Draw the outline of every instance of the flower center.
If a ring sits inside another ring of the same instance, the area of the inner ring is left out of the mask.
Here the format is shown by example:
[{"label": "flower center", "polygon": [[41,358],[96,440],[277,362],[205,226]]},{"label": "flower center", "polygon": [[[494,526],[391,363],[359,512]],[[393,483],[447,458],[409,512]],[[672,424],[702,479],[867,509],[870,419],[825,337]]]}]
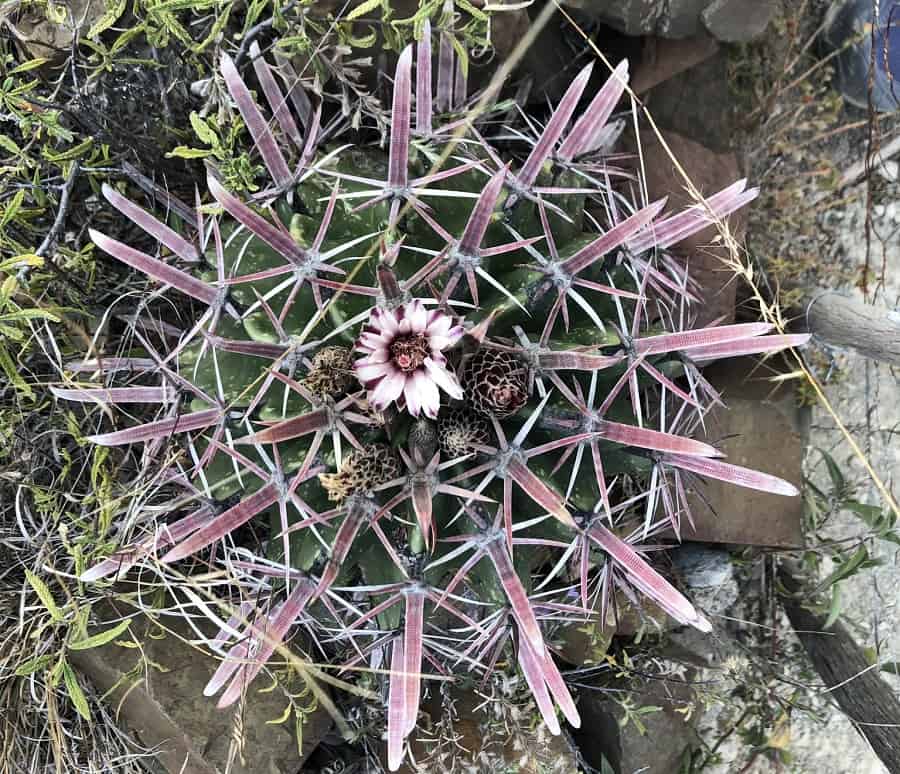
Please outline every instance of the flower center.
[{"label": "flower center", "polygon": [[423,365],[424,361],[429,354],[429,349],[426,336],[420,333],[397,337],[390,345],[391,358],[400,370],[404,372],[410,372],[414,371]]}]

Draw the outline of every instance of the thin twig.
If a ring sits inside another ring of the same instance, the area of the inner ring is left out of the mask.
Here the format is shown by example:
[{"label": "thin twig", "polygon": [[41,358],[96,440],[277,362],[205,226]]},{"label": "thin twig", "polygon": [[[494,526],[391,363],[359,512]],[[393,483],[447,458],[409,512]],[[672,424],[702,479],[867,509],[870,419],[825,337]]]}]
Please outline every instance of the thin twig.
[{"label": "thin twig", "polygon": [[[249,53],[250,46],[263,32],[272,27],[275,21],[276,16],[272,16],[250,28],[245,35],[237,52],[234,58],[235,67],[240,68]],[[283,15],[294,8],[297,4],[297,0],[292,0],[281,10],[280,14]]]},{"label": "thin twig", "polygon": [[70,204],[71,193],[80,170],[79,162],[75,161],[62,188],[58,211],[52,227],[35,253],[40,257],[46,257],[54,248],[59,238],[60,233],[64,227]]}]

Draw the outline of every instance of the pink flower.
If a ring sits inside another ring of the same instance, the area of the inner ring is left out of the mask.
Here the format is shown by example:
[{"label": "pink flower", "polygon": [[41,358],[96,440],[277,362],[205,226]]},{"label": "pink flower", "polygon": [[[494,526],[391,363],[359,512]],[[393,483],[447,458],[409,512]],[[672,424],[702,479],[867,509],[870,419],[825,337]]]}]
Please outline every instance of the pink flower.
[{"label": "pink flower", "polygon": [[374,308],[356,344],[356,351],[364,355],[354,363],[356,377],[367,388],[369,401],[375,409],[380,411],[396,400],[401,407],[404,402],[411,415],[418,417],[422,411],[428,418],[436,418],[440,407],[439,387],[453,399],[462,399],[463,391],[455,376],[447,367],[447,362],[442,352],[457,342],[464,332],[463,326],[454,323],[453,318],[436,309],[428,311],[418,299],[391,310]]}]

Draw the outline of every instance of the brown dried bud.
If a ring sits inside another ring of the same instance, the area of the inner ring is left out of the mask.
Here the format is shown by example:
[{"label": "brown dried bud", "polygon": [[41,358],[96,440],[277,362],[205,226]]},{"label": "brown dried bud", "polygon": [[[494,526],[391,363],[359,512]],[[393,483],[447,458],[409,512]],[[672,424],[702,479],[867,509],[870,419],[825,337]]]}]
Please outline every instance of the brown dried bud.
[{"label": "brown dried bud", "polygon": [[500,419],[510,416],[520,410],[528,401],[528,374],[526,365],[513,354],[483,347],[469,360],[464,369],[463,380],[466,398],[472,409],[480,413]]},{"label": "brown dried bud", "polygon": [[336,473],[319,474],[319,482],[327,491],[329,500],[340,503],[347,497],[358,492],[368,491],[379,485],[398,477],[401,472],[401,464],[399,458],[391,447],[385,444],[374,444],[367,447],[365,452],[353,451],[344,457],[340,470]]},{"label": "brown dried bud", "polygon": [[337,346],[329,346],[318,351],[312,360],[312,368],[302,380],[303,385],[319,398],[331,397],[336,398],[346,393],[354,385],[353,361],[351,352],[348,348]]}]

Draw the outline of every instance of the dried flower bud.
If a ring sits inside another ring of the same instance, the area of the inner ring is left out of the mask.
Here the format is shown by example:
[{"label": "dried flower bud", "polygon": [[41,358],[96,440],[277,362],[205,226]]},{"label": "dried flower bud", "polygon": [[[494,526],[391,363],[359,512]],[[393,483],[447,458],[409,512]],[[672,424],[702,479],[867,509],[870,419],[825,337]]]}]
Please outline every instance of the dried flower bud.
[{"label": "dried flower bud", "polygon": [[352,354],[350,350],[344,347],[336,346],[329,346],[318,351],[312,360],[312,367],[308,373],[302,380],[303,385],[319,398],[338,397],[346,393],[355,383]]},{"label": "dried flower bud", "polygon": [[364,492],[399,476],[401,472],[400,461],[392,448],[385,444],[374,444],[366,448],[366,452],[352,451],[344,458],[340,469],[337,473],[319,474],[319,481],[328,494],[329,501],[341,502],[347,497],[358,492]]}]

